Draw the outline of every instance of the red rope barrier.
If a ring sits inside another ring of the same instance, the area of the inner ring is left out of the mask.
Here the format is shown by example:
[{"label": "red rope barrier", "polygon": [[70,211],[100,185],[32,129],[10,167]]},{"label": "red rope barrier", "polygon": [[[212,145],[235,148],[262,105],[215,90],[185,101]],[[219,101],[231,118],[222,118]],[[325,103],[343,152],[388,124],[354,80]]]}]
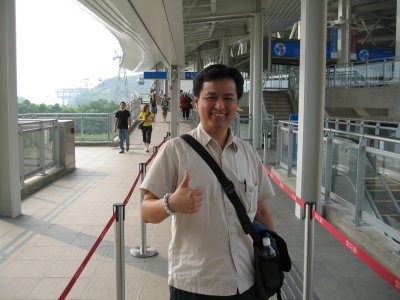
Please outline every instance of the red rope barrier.
[{"label": "red rope barrier", "polygon": [[[60,300],[64,300],[67,296],[79,277],[89,261],[106,234],[113,223],[116,217],[116,213],[114,213],[110,219],[107,224],[98,238],[77,270],[64,290],[58,299]],[[123,203],[125,207],[129,201],[132,194],[139,180],[142,171],[139,172],[134,182]],[[147,160],[146,164],[147,166],[156,155],[158,152],[154,152],[151,157]],[[160,148],[164,144],[164,140],[156,147]]]},{"label": "red rope barrier", "polygon": [[95,251],[102,240],[113,223],[116,217],[116,213],[114,213],[110,219],[100,235],[83,261],[80,266],[71,279],[69,283],[59,298],[60,300],[64,300],[74,285],[77,280],[89,261]]},{"label": "red rope barrier", "polygon": [[[324,218],[320,215],[314,210],[312,210],[312,215],[319,224],[320,224],[331,234],[348,249],[357,257],[360,259],[398,291],[400,291],[400,279],[386,269],[350,240]],[[305,204],[303,200],[296,195],[286,186],[266,167],[265,168],[268,174],[275,183],[293,200],[304,208]]]}]

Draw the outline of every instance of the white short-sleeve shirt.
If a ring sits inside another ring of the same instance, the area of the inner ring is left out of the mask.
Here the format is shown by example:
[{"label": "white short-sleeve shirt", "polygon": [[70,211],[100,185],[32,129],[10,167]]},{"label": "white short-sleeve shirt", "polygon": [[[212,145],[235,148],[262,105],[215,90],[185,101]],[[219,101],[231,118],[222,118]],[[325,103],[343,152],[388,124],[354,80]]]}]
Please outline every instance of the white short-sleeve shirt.
[{"label": "white short-sleeve shirt", "polygon": [[[200,210],[193,214],[184,214],[178,213],[172,216],[171,224],[172,238],[169,247],[169,272],[168,283],[176,288],[195,293],[209,295],[226,296],[244,292],[254,285],[254,272],[253,263],[254,257],[251,237],[244,233],[237,216],[234,208],[211,169],[195,151],[181,138],[175,138],[165,144],[151,165],[140,188],[148,190],[161,199],[166,193],[173,193],[183,179],[185,169],[189,172],[191,178],[189,188],[201,188],[204,192],[204,198]],[[257,208],[257,202],[268,199],[275,194],[263,165],[255,149],[249,144],[230,134],[226,146],[223,151],[215,140],[200,125],[190,132],[207,150],[221,167],[227,177],[234,183],[236,191],[244,204],[249,216],[253,221]]]}]

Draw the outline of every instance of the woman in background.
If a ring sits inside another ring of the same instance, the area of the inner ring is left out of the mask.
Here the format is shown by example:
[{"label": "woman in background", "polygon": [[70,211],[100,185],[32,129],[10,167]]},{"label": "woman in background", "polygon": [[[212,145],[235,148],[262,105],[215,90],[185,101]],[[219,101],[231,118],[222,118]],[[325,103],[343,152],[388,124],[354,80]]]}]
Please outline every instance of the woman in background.
[{"label": "woman in background", "polygon": [[151,112],[150,111],[150,106],[149,104],[145,104],[139,116],[138,121],[143,122],[142,131],[143,141],[145,146],[144,150],[148,153],[149,152],[149,148],[151,141],[152,127],[152,123],[154,120],[155,115]]}]

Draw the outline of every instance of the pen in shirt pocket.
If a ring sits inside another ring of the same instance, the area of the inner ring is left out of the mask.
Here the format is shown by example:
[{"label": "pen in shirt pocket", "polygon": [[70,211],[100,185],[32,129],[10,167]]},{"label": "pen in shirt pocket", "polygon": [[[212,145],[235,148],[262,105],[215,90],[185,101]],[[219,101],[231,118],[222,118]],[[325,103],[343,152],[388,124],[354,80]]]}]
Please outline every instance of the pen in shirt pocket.
[{"label": "pen in shirt pocket", "polygon": [[244,184],[245,192],[247,192],[247,185],[246,180],[244,180]]}]

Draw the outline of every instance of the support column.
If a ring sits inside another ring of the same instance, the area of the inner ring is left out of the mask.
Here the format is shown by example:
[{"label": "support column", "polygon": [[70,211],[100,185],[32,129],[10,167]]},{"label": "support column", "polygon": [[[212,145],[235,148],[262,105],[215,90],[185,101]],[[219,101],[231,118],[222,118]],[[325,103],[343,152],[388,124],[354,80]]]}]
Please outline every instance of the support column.
[{"label": "support column", "polygon": [[339,0],[338,5],[338,20],[340,25],[338,35],[338,64],[350,64],[350,34],[351,12],[351,5],[350,0]]},{"label": "support column", "polygon": [[252,83],[253,91],[253,105],[252,109],[253,119],[252,145],[257,149],[261,149],[261,129],[262,121],[261,123],[262,101],[262,80],[263,60],[262,56],[263,50],[263,37],[262,18],[261,13],[256,13],[253,18],[254,22],[254,57],[254,61],[253,84]]},{"label": "support column", "polygon": [[[169,89],[169,79],[168,79],[169,77],[167,76],[167,79],[164,80],[164,93],[168,98],[170,94]],[[165,67],[164,70],[168,75],[168,67]]]},{"label": "support column", "polygon": [[267,56],[268,60],[267,65],[268,72],[272,72],[272,41],[271,33],[269,31],[268,33],[268,43]]},{"label": "support column", "polygon": [[195,67],[196,67],[195,71],[198,72],[199,72],[203,69],[201,56],[201,52],[202,51],[198,50],[196,52],[196,62]]},{"label": "support column", "polygon": [[[397,4],[396,23],[396,34],[395,39],[396,37],[395,44],[395,56],[398,57],[400,56],[400,0],[397,0]],[[396,62],[394,68],[394,79],[398,81],[399,79],[400,81],[400,62]]]},{"label": "support column", "polygon": [[229,66],[229,46],[228,37],[227,33],[224,33],[223,37],[222,50],[222,56],[223,58],[222,63],[227,66]]},{"label": "support column", "polygon": [[[253,87],[254,77],[253,73],[254,71],[254,63],[255,59],[254,50],[255,46],[254,37],[254,20],[252,17],[249,21],[250,35],[250,52],[249,73],[249,87],[248,108],[248,113],[252,115],[253,109],[253,105],[254,85]],[[248,136],[251,140],[252,137],[253,129],[253,121],[249,119],[248,126]],[[239,131],[240,129],[240,122],[239,124]]]},{"label": "support column", "polygon": [[170,128],[171,138],[177,137],[178,135],[178,114],[179,114],[178,110],[179,104],[178,106],[179,101],[180,81],[180,71],[178,65],[173,65],[175,66],[171,66],[171,88],[172,88],[171,92],[171,96],[170,107],[171,111]]},{"label": "support column", "polygon": [[18,139],[17,99],[16,44],[16,28],[15,5],[15,0],[5,0],[0,2],[0,38],[0,129],[0,139],[2,143],[2,149],[0,157],[0,216],[15,217],[21,214],[21,198],[19,182],[20,174],[19,148]]},{"label": "support column", "polygon": [[[321,172],[322,168],[321,155],[322,144],[323,122],[325,99],[325,63],[326,59],[325,55],[326,51],[326,1],[314,0],[302,0],[301,5],[301,34],[300,57],[299,106],[298,151],[296,189],[296,194],[306,202],[320,202]],[[300,207],[296,204],[296,216],[302,218],[302,211],[300,211]]]}]

